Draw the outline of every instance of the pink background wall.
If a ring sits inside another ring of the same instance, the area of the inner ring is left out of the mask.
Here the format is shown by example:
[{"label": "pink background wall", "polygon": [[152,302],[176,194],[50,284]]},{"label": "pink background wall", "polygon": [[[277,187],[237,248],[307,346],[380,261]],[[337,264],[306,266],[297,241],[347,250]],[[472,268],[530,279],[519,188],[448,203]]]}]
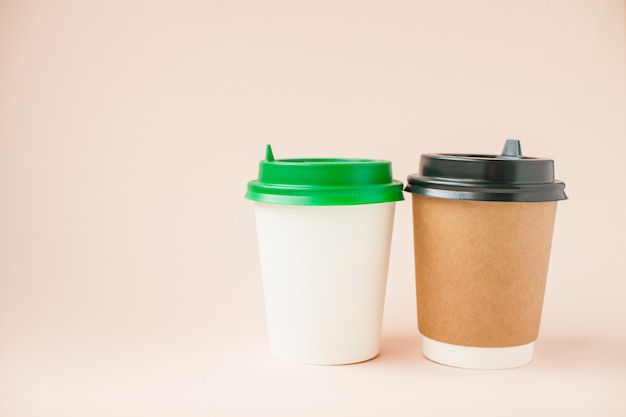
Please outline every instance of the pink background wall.
[{"label": "pink background wall", "polygon": [[[0,1],[0,416],[342,415],[516,415],[626,416],[626,347],[625,258],[626,51],[625,4],[620,0],[260,2],[226,1]],[[281,362],[268,355],[252,204],[243,199],[246,182],[254,177],[266,143],[272,143],[277,158],[321,156],[392,159],[397,180],[417,170],[419,155],[426,152],[497,153],[507,137],[521,138],[526,155],[555,158],[557,177],[566,181],[569,200],[559,205],[542,327],[533,363],[522,369],[497,372],[465,371],[436,365],[423,358],[416,327],[409,200],[397,205],[381,355],[371,362],[345,367],[308,367]]]}]

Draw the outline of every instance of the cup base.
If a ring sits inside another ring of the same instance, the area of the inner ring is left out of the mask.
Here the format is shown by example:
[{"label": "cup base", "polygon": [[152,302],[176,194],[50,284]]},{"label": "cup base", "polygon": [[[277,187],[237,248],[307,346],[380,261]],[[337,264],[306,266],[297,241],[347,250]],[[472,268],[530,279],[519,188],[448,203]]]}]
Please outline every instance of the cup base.
[{"label": "cup base", "polygon": [[355,356],[349,357],[308,357],[296,356],[285,354],[279,354],[271,350],[272,355],[279,360],[302,365],[321,366],[337,366],[357,364],[369,361],[374,359],[380,355],[378,351],[373,354],[369,354],[356,357]]},{"label": "cup base", "polygon": [[422,335],[422,339],[423,355],[428,359],[434,362],[454,367],[472,369],[509,369],[523,366],[531,362],[533,356],[534,342],[523,345],[510,347],[482,347],[462,346],[439,342]]}]

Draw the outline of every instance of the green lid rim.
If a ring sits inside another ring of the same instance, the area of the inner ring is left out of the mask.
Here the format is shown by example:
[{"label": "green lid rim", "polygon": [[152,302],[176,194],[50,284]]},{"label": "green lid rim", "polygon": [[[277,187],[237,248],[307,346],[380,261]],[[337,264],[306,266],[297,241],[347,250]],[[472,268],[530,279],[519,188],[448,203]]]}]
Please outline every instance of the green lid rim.
[{"label": "green lid rim", "polygon": [[400,181],[394,180],[389,184],[366,186],[338,187],[321,187],[317,186],[309,187],[285,187],[262,184],[255,180],[248,183],[248,190],[244,198],[254,201],[277,204],[322,206],[329,205],[351,205],[395,202],[404,200],[403,185]]}]

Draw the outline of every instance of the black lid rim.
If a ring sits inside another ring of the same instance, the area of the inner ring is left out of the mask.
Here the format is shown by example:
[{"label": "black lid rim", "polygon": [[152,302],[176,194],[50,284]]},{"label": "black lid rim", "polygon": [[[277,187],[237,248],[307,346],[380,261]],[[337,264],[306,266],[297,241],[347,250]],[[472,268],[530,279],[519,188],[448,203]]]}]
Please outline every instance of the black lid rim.
[{"label": "black lid rim", "polygon": [[566,185],[562,182],[558,180],[550,184],[531,184],[524,186],[518,186],[504,187],[500,184],[492,184],[496,187],[490,187],[487,183],[481,186],[462,184],[464,185],[442,184],[419,184],[411,181],[403,190],[407,192],[428,197],[448,199],[463,200],[503,202],[544,202],[566,200],[567,198],[564,189]]}]

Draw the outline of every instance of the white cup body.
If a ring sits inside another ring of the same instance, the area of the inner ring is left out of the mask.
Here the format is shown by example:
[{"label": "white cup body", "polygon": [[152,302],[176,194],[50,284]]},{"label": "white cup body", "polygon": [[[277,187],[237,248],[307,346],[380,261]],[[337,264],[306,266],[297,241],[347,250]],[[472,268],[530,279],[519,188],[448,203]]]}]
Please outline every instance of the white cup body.
[{"label": "white cup body", "polygon": [[371,359],[379,353],[381,327],[395,206],[395,202],[354,205],[332,206],[298,206],[255,202],[255,207],[270,349],[274,355],[282,359],[307,364],[330,365],[354,363]]}]

